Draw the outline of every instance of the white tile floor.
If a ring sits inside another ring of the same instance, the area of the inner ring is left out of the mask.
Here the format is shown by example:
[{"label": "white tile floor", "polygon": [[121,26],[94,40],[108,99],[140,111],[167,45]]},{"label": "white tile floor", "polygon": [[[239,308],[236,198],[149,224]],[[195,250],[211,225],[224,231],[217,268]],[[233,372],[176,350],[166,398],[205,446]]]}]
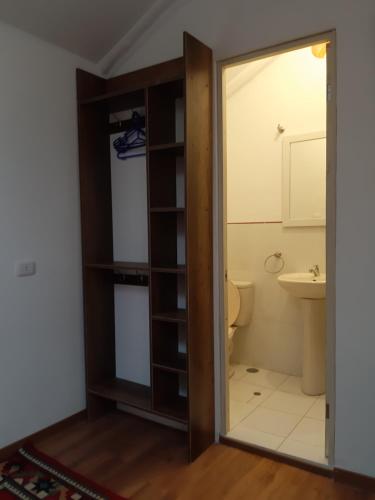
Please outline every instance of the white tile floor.
[{"label": "white tile floor", "polygon": [[285,453],[297,457],[322,464],[328,464],[324,453],[325,431],[325,396],[306,396],[301,389],[301,378],[261,369],[256,373],[249,373],[245,370],[249,367],[242,365],[235,365],[235,371],[229,383],[230,407],[230,430],[228,437]]}]

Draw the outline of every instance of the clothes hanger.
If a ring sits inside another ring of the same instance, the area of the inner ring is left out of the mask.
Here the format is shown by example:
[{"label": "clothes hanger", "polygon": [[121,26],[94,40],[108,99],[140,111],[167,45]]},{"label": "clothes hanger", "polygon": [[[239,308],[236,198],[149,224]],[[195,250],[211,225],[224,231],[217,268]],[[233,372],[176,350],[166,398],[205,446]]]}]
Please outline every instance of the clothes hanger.
[{"label": "clothes hanger", "polygon": [[139,153],[128,153],[133,150],[145,147],[146,143],[146,136],[143,124],[143,118],[137,111],[133,111],[131,119],[131,124],[129,130],[126,131],[124,135],[116,139],[113,143],[113,145],[117,152],[117,158],[121,160],[125,160],[131,158],[145,156],[145,152]]}]

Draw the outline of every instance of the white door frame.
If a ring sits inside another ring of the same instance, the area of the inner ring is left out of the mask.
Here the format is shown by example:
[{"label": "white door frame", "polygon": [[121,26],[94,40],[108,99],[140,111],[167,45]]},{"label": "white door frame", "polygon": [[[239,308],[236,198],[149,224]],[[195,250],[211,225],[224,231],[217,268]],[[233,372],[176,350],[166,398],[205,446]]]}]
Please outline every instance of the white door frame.
[{"label": "white door frame", "polygon": [[217,62],[217,88],[218,144],[218,235],[219,247],[218,251],[219,267],[219,274],[218,279],[219,291],[220,387],[221,414],[220,427],[220,435],[225,436],[228,431],[229,412],[228,395],[228,358],[226,280],[227,273],[226,264],[227,260],[226,201],[226,134],[225,130],[226,116],[226,102],[223,94],[224,82],[224,69],[245,61],[251,61],[324,42],[327,43],[327,151],[326,224],[326,272],[327,278],[326,301],[326,317],[327,339],[326,362],[327,371],[326,392],[327,402],[326,439],[326,446],[329,466],[334,467],[335,417],[335,353],[336,349],[335,336],[335,305],[336,287],[335,273],[336,251],[336,146],[337,140],[336,119],[336,32],[332,30],[254,51]]}]

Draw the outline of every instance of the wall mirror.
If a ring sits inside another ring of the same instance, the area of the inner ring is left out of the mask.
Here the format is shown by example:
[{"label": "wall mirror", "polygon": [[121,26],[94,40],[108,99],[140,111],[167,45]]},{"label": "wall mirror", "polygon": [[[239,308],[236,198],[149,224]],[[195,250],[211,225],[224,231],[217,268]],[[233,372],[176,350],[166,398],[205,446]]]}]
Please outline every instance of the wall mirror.
[{"label": "wall mirror", "polygon": [[324,226],[326,221],[326,132],[318,132],[285,137],[283,143],[283,175],[282,198],[282,217],[284,226]]}]

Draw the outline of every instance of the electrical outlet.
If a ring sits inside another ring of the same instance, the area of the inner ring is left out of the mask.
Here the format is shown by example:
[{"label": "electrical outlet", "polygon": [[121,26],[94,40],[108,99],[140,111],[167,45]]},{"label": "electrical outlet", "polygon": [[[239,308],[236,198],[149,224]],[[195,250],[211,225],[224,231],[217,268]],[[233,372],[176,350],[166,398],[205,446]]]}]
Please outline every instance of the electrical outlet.
[{"label": "electrical outlet", "polygon": [[19,261],[21,262],[16,262],[15,267],[15,272],[16,276],[20,277],[31,276],[35,274],[36,272],[36,265],[35,261]]}]

